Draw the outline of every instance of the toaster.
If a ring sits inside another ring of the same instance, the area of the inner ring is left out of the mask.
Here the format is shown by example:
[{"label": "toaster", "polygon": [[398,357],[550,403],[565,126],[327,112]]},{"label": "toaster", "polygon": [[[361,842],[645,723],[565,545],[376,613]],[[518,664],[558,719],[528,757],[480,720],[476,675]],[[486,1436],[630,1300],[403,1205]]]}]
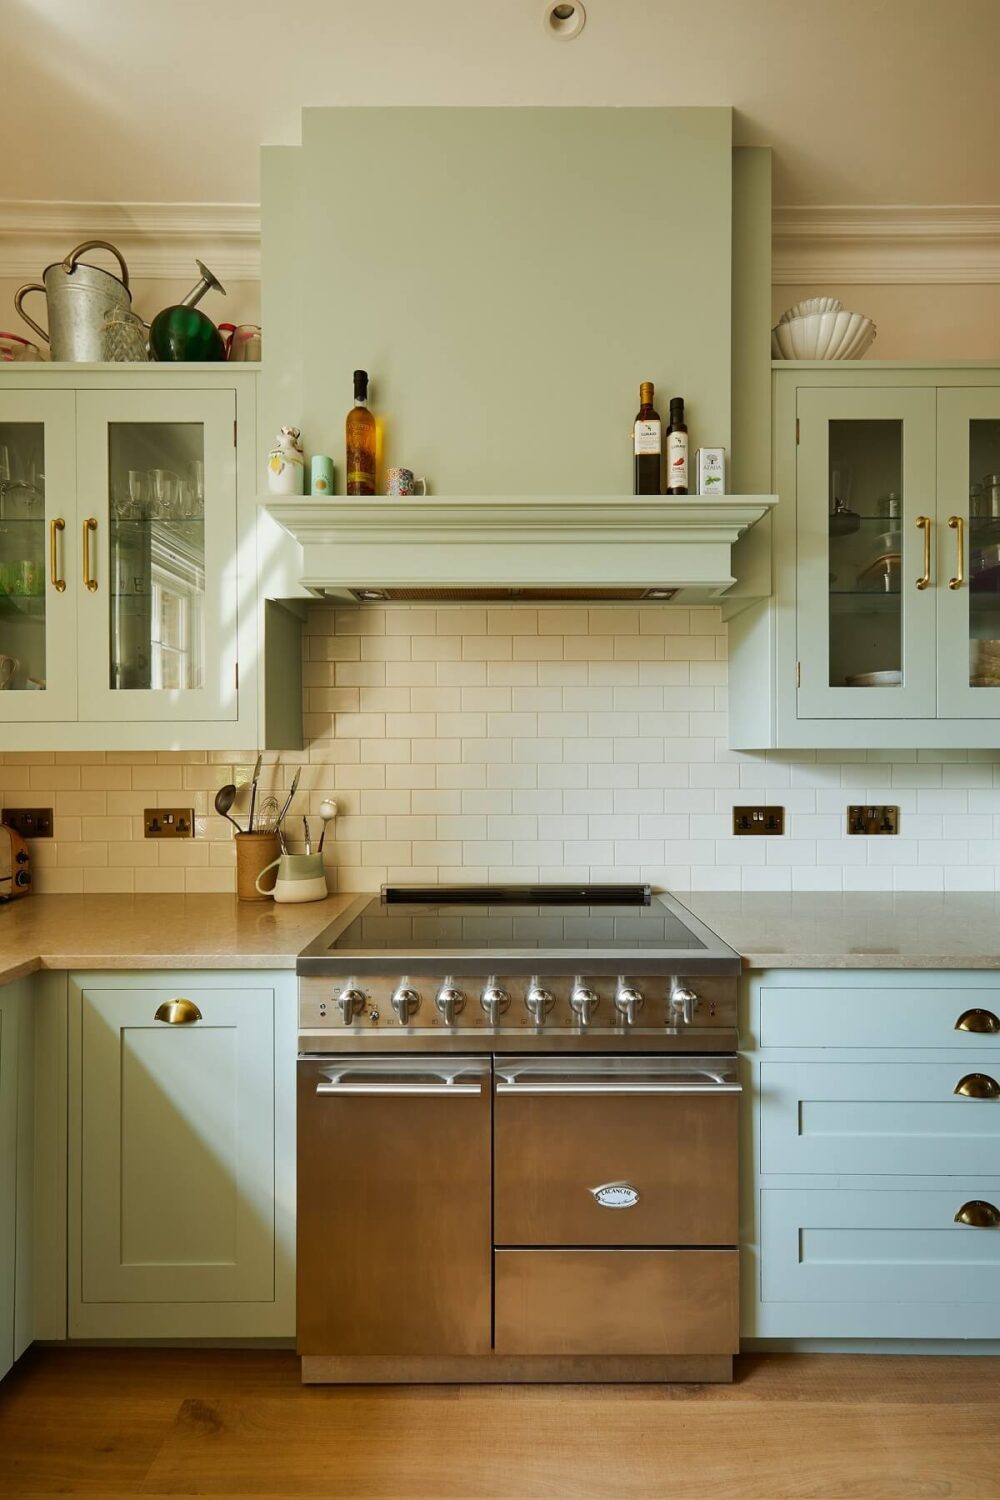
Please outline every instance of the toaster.
[{"label": "toaster", "polygon": [[5,825],[0,825],[0,903],[30,894],[32,890],[31,859],[26,842],[19,833]]}]

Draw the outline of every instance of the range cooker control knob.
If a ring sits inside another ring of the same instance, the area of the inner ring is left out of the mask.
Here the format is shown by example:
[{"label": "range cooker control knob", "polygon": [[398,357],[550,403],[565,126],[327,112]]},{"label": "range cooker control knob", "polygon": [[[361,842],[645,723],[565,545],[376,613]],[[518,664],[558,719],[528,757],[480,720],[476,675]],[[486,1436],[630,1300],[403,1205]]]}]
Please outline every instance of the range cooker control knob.
[{"label": "range cooker control knob", "polygon": [[638,1012],[643,1006],[644,1000],[641,991],[621,980],[615,996],[615,1006],[625,1025],[629,1027],[634,1026]]},{"label": "range cooker control knob", "polygon": [[465,994],[453,985],[450,980],[446,980],[436,996],[436,1006],[446,1025],[450,1027],[454,1025],[456,1016],[464,1008],[465,1000]]},{"label": "range cooker control knob", "polygon": [[580,1030],[586,1029],[590,1023],[593,1013],[599,1005],[599,997],[597,992],[585,986],[580,979],[577,979],[570,995],[570,1006],[577,1019]]},{"label": "range cooker control knob", "polygon": [[697,994],[681,981],[674,979],[671,984],[667,1005],[668,1025],[675,1026],[692,1024],[698,1000]]},{"label": "range cooker control knob", "polygon": [[411,1015],[419,1008],[420,1000],[419,993],[402,982],[392,994],[391,999],[392,1008],[401,1026],[408,1026]]},{"label": "range cooker control knob", "polygon": [[490,1027],[495,1028],[501,1015],[506,1012],[510,1004],[510,993],[498,985],[494,976],[490,976],[481,996],[481,1006],[486,1015]]},{"label": "range cooker control knob", "polygon": [[554,1005],[554,997],[552,993],[539,986],[537,982],[533,981],[525,996],[525,1006],[536,1028],[540,1028],[544,1025],[545,1017]]},{"label": "range cooker control knob", "polygon": [[360,989],[348,987],[341,991],[337,999],[337,1003],[344,1025],[348,1026],[352,1024],[354,1017],[363,1011],[366,1001],[366,996]]}]

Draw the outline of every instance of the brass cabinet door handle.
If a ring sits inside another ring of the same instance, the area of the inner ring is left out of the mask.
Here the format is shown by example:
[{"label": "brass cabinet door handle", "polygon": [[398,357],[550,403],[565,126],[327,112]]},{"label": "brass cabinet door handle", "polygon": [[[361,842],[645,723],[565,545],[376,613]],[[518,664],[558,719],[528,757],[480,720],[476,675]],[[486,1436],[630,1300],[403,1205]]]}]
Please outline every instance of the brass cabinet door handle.
[{"label": "brass cabinet door handle", "polygon": [[92,576],[90,557],[90,537],[97,529],[97,520],[93,516],[84,520],[82,530],[82,574],[85,587],[91,592],[96,591],[98,586],[96,578]]},{"label": "brass cabinet door handle", "polygon": [[53,588],[58,592],[63,592],[66,588],[66,580],[59,575],[57,555],[58,535],[65,530],[65,520],[61,517],[57,517],[50,522],[50,581]]},{"label": "brass cabinet door handle", "polygon": [[949,588],[953,590],[960,588],[964,581],[964,537],[965,523],[963,518],[958,515],[951,515],[948,520],[948,527],[956,531],[957,556],[956,565],[956,574],[949,581]]},{"label": "brass cabinet door handle", "polygon": [[970,1073],[961,1078],[954,1090],[954,1094],[973,1099],[990,1100],[1000,1097],[1000,1086],[995,1079],[988,1075],[980,1073]]},{"label": "brass cabinet door handle", "polygon": [[154,1016],[155,1020],[168,1024],[177,1025],[191,1024],[203,1020],[201,1011],[195,1003],[188,999],[177,997],[163,1002],[157,1009]]},{"label": "brass cabinet door handle", "polygon": [[931,530],[932,522],[930,517],[922,515],[916,518],[916,526],[923,529],[924,534],[923,549],[923,573],[916,581],[917,590],[924,590],[929,586],[931,579]]},{"label": "brass cabinet door handle", "polygon": [[970,1200],[959,1208],[954,1217],[954,1222],[977,1228],[995,1228],[1000,1227],[1000,1209],[988,1201],[982,1200]]},{"label": "brass cabinet door handle", "polygon": [[980,1008],[973,1008],[967,1010],[960,1015],[955,1023],[954,1030],[974,1033],[993,1034],[1000,1032],[1000,1019],[991,1011]]}]

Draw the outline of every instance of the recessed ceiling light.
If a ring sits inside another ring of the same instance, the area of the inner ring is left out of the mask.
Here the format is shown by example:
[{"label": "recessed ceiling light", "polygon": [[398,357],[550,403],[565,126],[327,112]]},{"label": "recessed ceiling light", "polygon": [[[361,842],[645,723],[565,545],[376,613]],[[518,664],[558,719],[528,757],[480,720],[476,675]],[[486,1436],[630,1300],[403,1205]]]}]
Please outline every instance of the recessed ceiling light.
[{"label": "recessed ceiling light", "polygon": [[550,36],[558,39],[569,40],[579,35],[585,25],[586,15],[584,5],[578,0],[548,0],[543,11],[543,26]]}]

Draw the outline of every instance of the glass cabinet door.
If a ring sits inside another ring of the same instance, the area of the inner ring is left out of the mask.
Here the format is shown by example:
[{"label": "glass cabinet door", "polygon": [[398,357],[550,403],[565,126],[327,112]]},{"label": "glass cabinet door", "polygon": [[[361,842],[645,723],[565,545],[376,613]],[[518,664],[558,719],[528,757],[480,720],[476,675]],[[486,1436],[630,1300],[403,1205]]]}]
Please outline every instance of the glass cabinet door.
[{"label": "glass cabinet door", "polygon": [[803,389],[798,392],[799,440],[797,454],[798,717],[803,718],[927,718],[936,713],[933,535],[935,491],[935,394],[932,389]]},{"label": "glass cabinet door", "polygon": [[81,614],[81,719],[236,719],[237,605],[236,577],[235,394],[228,391],[87,392],[78,397],[80,472],[95,484],[80,492],[83,588]]},{"label": "glass cabinet door", "polygon": [[75,556],[75,395],[64,391],[22,390],[0,392],[0,723],[42,722],[76,717],[75,615],[77,590],[73,569]]}]

